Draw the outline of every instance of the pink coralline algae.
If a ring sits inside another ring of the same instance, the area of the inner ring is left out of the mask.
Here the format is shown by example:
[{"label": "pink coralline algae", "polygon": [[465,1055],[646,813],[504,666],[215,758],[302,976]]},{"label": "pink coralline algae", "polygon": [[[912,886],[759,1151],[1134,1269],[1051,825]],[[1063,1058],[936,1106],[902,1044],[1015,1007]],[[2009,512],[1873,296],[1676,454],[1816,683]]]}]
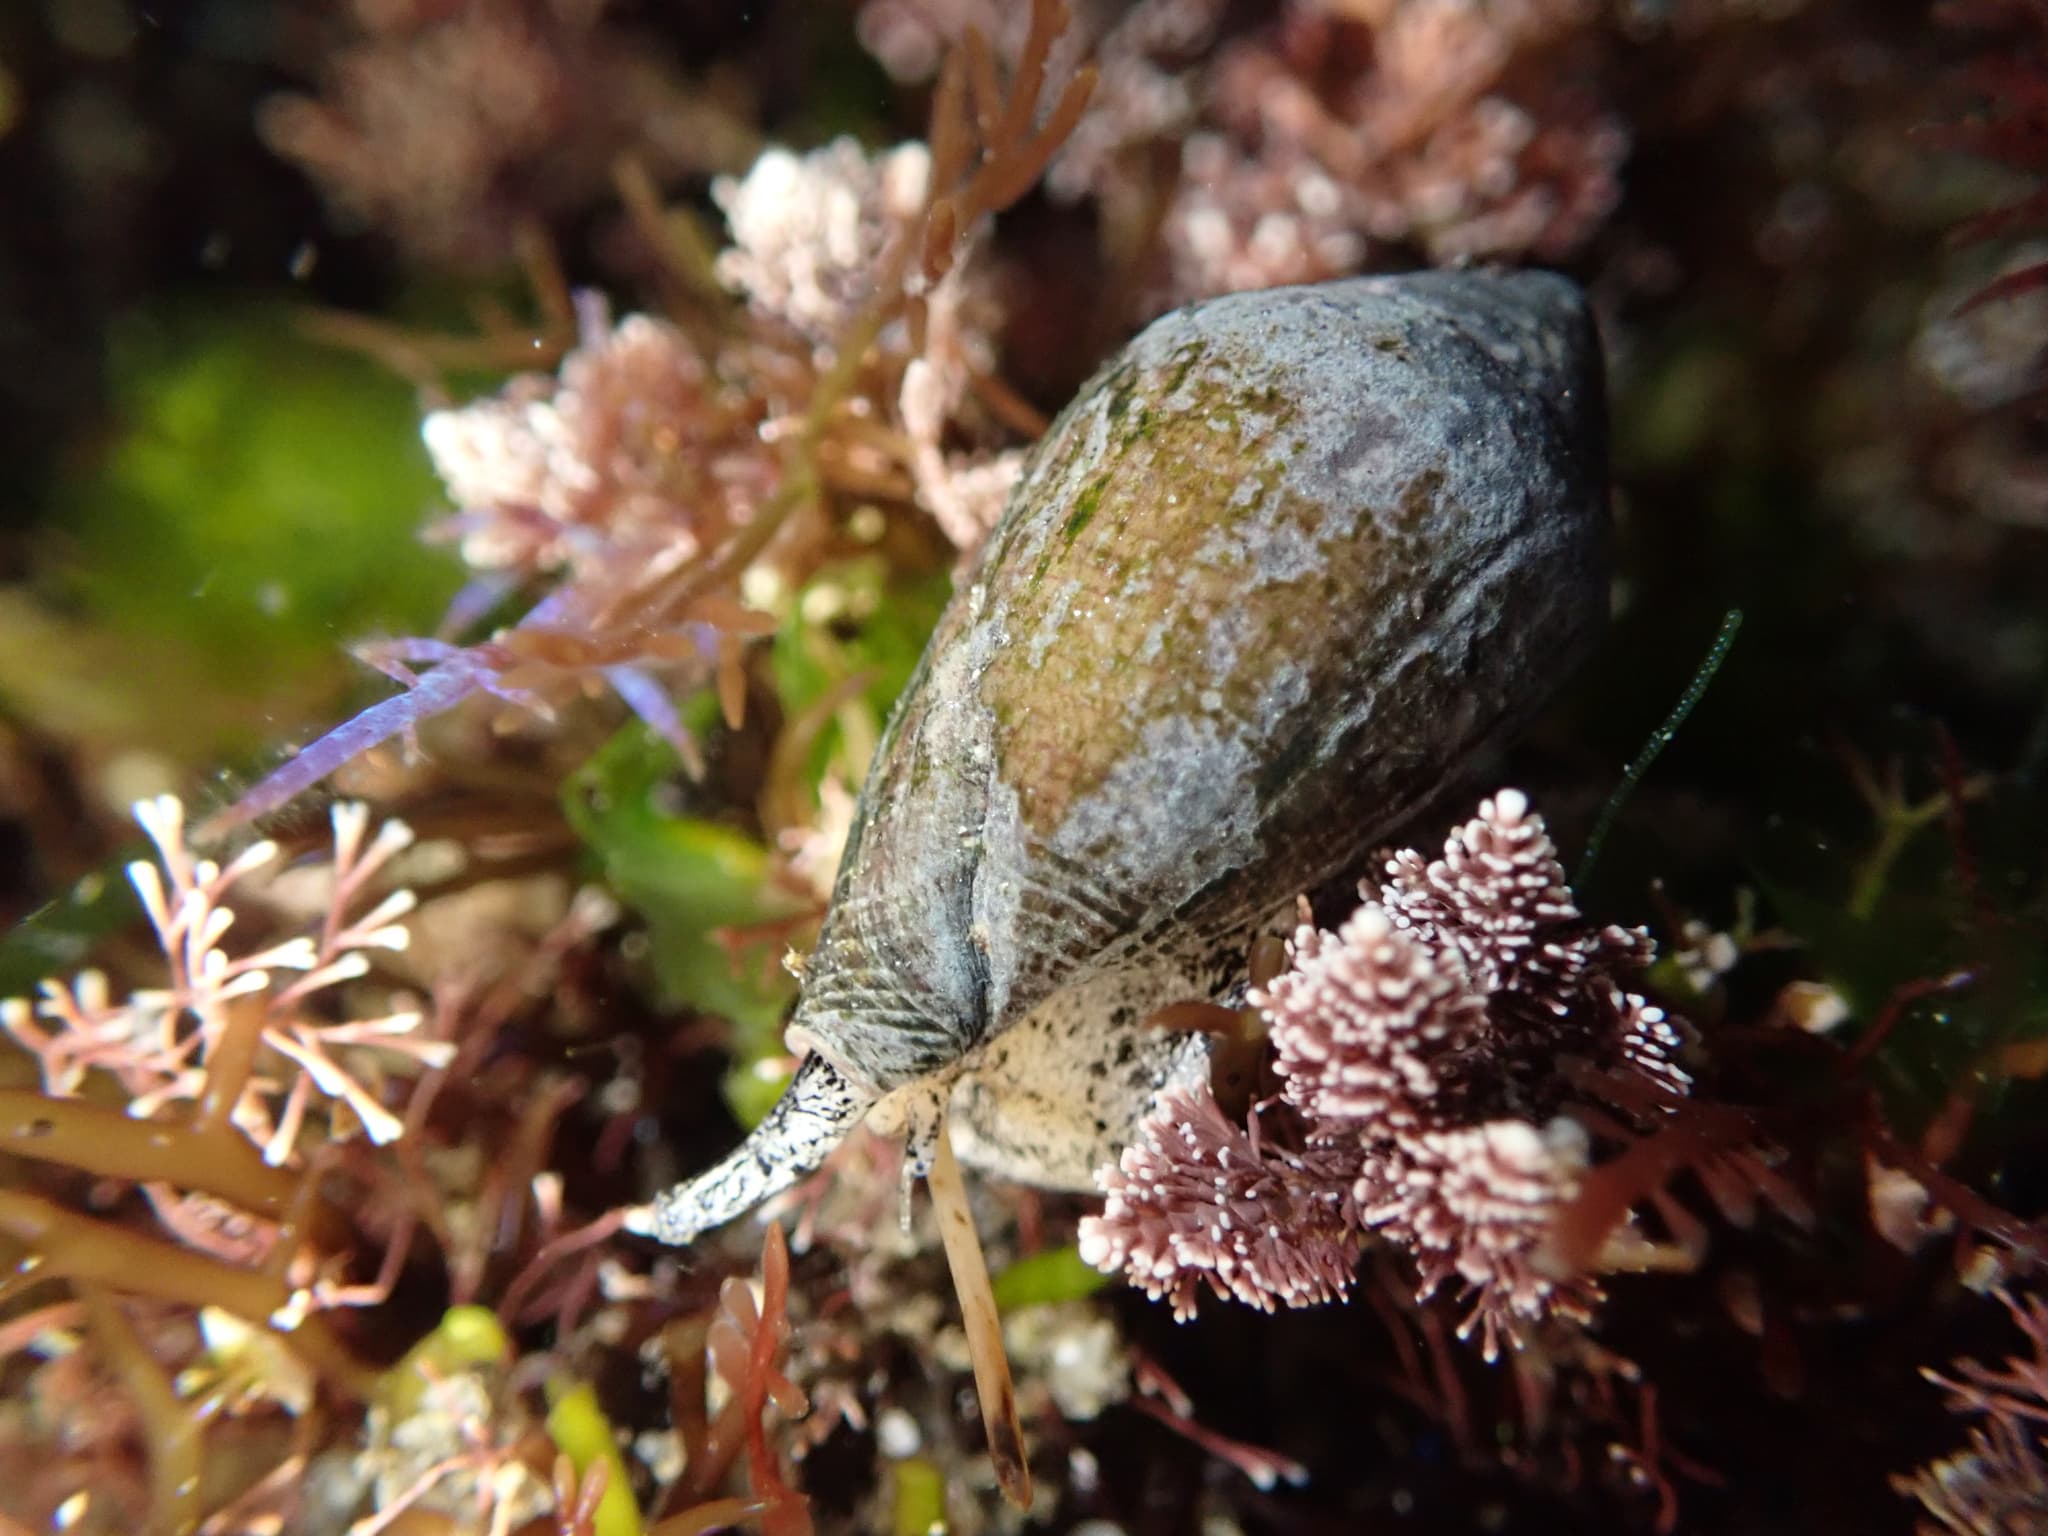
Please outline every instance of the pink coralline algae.
[{"label": "pink coralline algae", "polygon": [[[1439,265],[1478,259],[1558,261],[1598,230],[1618,201],[1628,135],[1608,105],[1602,10],[1590,0],[1286,0],[1270,24],[1247,26],[1218,0],[1139,0],[1135,5],[1081,7],[1103,84],[1047,178],[1055,198],[1095,198],[1112,241],[1156,230],[1158,269],[1149,302],[1157,308],[1220,293],[1329,279],[1420,253]],[[971,26],[985,32],[999,56],[1014,49],[1019,28],[985,0],[867,0],[861,12],[861,38],[897,79],[922,79]]]},{"label": "pink coralline algae", "polygon": [[1326,278],[1355,268],[1385,245],[1416,245],[1437,263],[1480,258],[1559,260],[1595,230],[1619,198],[1618,171],[1628,143],[1617,121],[1606,113],[1582,52],[1597,12],[1578,0],[1384,0],[1355,7],[1292,5],[1277,31],[1231,44],[1214,64],[1205,126],[1184,145],[1181,182],[1163,229],[1177,293],[1189,295]]},{"label": "pink coralline algae", "polygon": [[521,374],[495,395],[426,416],[421,436],[458,512],[436,531],[459,542],[465,561],[475,569],[527,575],[567,572],[600,580],[669,569],[718,544],[772,489],[777,472],[744,396],[715,382],[709,366],[679,327],[640,313],[614,324],[601,298],[581,297],[581,338],[555,375]]},{"label": "pink coralline algae", "polygon": [[[1482,1330],[1489,1357],[1522,1326],[1553,1316],[1582,1317],[1599,1295],[1588,1279],[1552,1274],[1542,1261],[1546,1232],[1589,1163],[1589,1135],[1570,1112],[1577,1097],[1566,1064],[1629,1075],[1668,1101],[1689,1087],[1675,1060],[1682,1036],[1661,1010],[1621,984],[1652,955],[1642,931],[1588,923],[1578,911],[1543,823],[1518,791],[1502,790],[1450,837],[1440,860],[1403,850],[1384,861],[1384,880],[1360,887],[1364,902],[1335,933],[1304,923],[1290,941],[1291,968],[1251,996],[1267,1023],[1281,1094],[1238,1127],[1207,1096],[1169,1098],[1117,1165],[1097,1175],[1109,1198],[1103,1214],[1083,1222],[1083,1255],[1192,1313],[1199,1284],[1255,1305],[1306,1305],[1343,1296],[1351,1259],[1372,1234],[1415,1258],[1424,1296],[1455,1283],[1470,1306],[1464,1331]],[[1285,1145],[1259,1139],[1262,1116]]]},{"label": "pink coralline algae", "polygon": [[1542,819],[1530,811],[1526,797],[1511,789],[1482,804],[1479,817],[1451,834],[1442,859],[1427,863],[1412,849],[1389,858],[1379,899],[1394,926],[1459,967],[1495,1017],[1485,1037],[1497,1065],[1511,1068],[1502,1081],[1505,1109],[1540,1110],[1560,1086],[1551,1064],[1560,1053],[1597,1061],[1613,1048],[1626,1063],[1670,1089],[1683,1093],[1687,1081],[1670,1062],[1679,1038],[1660,1010],[1619,987],[1614,979],[1646,968],[1654,953],[1645,931],[1613,925],[1595,927],[1582,920]]},{"label": "pink coralline algae", "polygon": [[358,755],[482,694],[545,719],[557,698],[579,696],[596,675],[691,764],[697,750],[678,717],[670,681],[700,682],[736,652],[739,634],[762,632],[764,621],[727,602],[707,614],[642,617],[607,635],[605,614],[624,610],[750,520],[777,490],[782,472],[761,431],[762,405],[752,392],[723,382],[678,326],[638,314],[615,325],[601,296],[578,298],[582,337],[555,375],[522,374],[493,396],[427,416],[422,437],[457,509],[428,533],[457,543],[476,576],[444,620],[444,632],[457,633],[506,596],[554,584],[515,624],[472,646],[436,637],[380,641],[360,647],[359,656],[406,687],[324,734],[251,790],[229,814],[228,824],[264,816]]},{"label": "pink coralline algae", "polygon": [[165,985],[115,999],[104,974],[88,970],[71,981],[44,980],[39,1001],[0,1001],[0,1029],[38,1061],[46,1095],[63,1098],[84,1093],[90,1071],[106,1072],[123,1087],[130,1116],[147,1119],[169,1103],[200,1100],[209,1090],[209,1068],[220,1058],[253,1046],[263,1055],[227,1108],[231,1122],[276,1166],[297,1161],[301,1131],[326,1105],[330,1139],[354,1126],[380,1145],[397,1139],[404,1127],[382,1100],[388,1065],[413,1074],[448,1065],[454,1047],[425,1036],[419,1007],[353,1008],[376,952],[405,950],[416,898],[403,888],[372,902],[368,896],[387,866],[413,842],[409,827],[392,820],[370,835],[368,810],[359,803],[336,803],[327,903],[314,932],[259,946],[229,946],[241,890],[278,861],[279,847],[265,840],[251,845],[224,866],[196,855],[187,843],[184,807],[168,795],[136,804],[135,813],[158,857],[131,863],[127,871],[165,959]]},{"label": "pink coralline algae", "polygon": [[[800,586],[824,549],[829,502],[844,496],[918,506],[969,560],[999,513],[1023,455],[1006,444],[1016,429],[993,406],[1000,305],[975,258],[986,209],[955,230],[940,267],[909,259],[935,189],[930,151],[916,144],[870,153],[846,139],[805,155],[770,147],[746,176],[718,178],[712,193],[731,222],[732,243],[712,263],[715,276],[745,302],[718,326],[695,330],[649,313],[615,319],[601,294],[576,294],[577,341],[554,373],[522,373],[486,397],[430,412],[421,433],[453,508],[427,534],[457,545],[473,576],[433,636],[369,642],[357,654],[405,688],[332,729],[256,785],[210,831],[262,817],[358,756],[482,695],[542,721],[563,705],[607,689],[673,746],[687,767],[702,763],[676,701],[710,680],[734,725],[745,706],[744,644],[775,629],[775,617],[740,601],[739,571],[719,572],[721,557],[771,575],[770,589]],[[527,602],[518,621],[464,644],[494,610]],[[860,367],[842,372],[838,350],[850,340],[862,352]],[[828,411],[812,395],[821,388],[837,400]]]},{"label": "pink coralline algae", "polygon": [[[730,223],[734,243],[717,258],[717,274],[763,323],[785,328],[829,357],[834,338],[849,328],[893,242],[925,204],[931,172],[930,151],[916,142],[871,154],[844,137],[802,156],[778,148],[765,151],[745,178],[719,178],[711,192]],[[969,237],[952,268],[934,285],[914,278],[924,302],[922,343],[914,350],[908,327],[898,320],[877,339],[899,380],[893,402],[916,500],[969,560],[996,520],[1021,464],[1022,450],[996,452],[976,442],[974,380],[995,375],[1001,311]]]},{"label": "pink coralline algae", "polygon": [[462,268],[495,266],[509,255],[519,223],[581,205],[604,187],[610,161],[630,143],[652,148],[661,167],[690,158],[676,151],[691,113],[688,98],[641,46],[601,24],[607,0],[474,0],[457,6],[428,0],[352,0],[332,9],[333,40],[319,58],[319,94],[280,94],[265,101],[257,125],[269,147],[314,179],[343,224],[381,230],[415,259]]},{"label": "pink coralline algae", "polygon": [[716,274],[759,314],[774,317],[823,345],[843,332],[866,297],[889,243],[924,207],[929,193],[930,153],[924,145],[912,142],[870,156],[854,139],[843,137],[804,156],[778,146],[764,151],[744,177],[718,177],[711,190],[732,231],[732,245],[716,258]]},{"label": "pink coralline algae", "polygon": [[1108,1197],[1103,1215],[1083,1221],[1081,1257],[1102,1270],[1121,1269],[1154,1299],[1167,1299],[1181,1321],[1193,1316],[1202,1283],[1218,1295],[1272,1312],[1280,1303],[1297,1308],[1345,1296],[1361,1245],[1361,1227],[1352,1201],[1350,1173],[1342,1157],[1319,1151],[1290,1153],[1260,1142],[1256,1116],[1250,1129],[1228,1120],[1210,1095],[1173,1090],[1143,1127],[1143,1140],[1099,1176]]}]

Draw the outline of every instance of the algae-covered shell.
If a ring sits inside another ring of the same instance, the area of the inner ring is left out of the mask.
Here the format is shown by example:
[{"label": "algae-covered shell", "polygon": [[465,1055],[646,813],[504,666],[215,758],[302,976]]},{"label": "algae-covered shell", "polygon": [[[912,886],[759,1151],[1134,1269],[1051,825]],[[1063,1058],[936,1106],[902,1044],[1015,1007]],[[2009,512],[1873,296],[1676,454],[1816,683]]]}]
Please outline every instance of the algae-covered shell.
[{"label": "algae-covered shell", "polygon": [[1085,386],[1033,454],[975,575],[950,604],[880,746],[792,1026],[792,1041],[813,1052],[782,1104],[731,1160],[657,1204],[655,1229],[677,1241],[736,1213],[814,1164],[880,1094],[953,1077],[1025,1020],[1060,1014],[1055,1054],[1088,1065],[1077,1084],[1135,1059],[1134,1076],[1088,1109],[1105,1137],[1120,1131],[1164,1073],[1160,1053],[1113,1037],[1138,1028],[1129,1006],[1094,1024],[1052,1004],[1152,966],[1157,955],[1225,947],[1298,892],[1355,863],[1475,754],[1524,722],[1595,630],[1605,608],[1604,430],[1598,344],[1578,290],[1552,275],[1471,272],[1377,278],[1229,296],[1163,317]]}]

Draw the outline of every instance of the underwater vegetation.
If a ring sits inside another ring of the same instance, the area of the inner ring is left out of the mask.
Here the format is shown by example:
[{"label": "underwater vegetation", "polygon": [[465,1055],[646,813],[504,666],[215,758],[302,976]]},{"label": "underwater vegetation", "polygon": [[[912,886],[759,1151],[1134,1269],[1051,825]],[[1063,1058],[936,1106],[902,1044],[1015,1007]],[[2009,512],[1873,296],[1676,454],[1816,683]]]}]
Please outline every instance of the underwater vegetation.
[{"label": "underwater vegetation", "polygon": [[[760,0],[33,1],[0,16],[0,196],[36,216],[0,220],[0,433],[9,473],[0,656],[0,1530],[191,1533],[1083,1532],[2048,1530],[2048,435],[2046,9],[2036,0]],[[1328,317],[1314,387],[1268,369],[1286,324],[1345,306],[1377,339],[1349,360]],[[1441,344],[1487,375],[1482,408],[1408,385]],[[789,1151],[770,1180],[722,1186],[733,1147]],[[1440,270],[1291,300],[1261,289]]]}]

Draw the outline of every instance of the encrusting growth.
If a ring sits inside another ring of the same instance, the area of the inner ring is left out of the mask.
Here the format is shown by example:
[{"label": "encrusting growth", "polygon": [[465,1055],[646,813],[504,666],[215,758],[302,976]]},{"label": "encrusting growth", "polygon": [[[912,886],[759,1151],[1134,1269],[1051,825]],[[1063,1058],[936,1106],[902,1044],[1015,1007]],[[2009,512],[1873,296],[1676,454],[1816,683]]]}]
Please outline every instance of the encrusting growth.
[{"label": "encrusting growth", "polygon": [[1258,1306],[1307,1305],[1344,1296],[1355,1256],[1372,1233],[1415,1258],[1424,1296],[1457,1283],[1471,1306],[1464,1330],[1482,1329],[1490,1358],[1519,1327],[1553,1315],[1582,1316],[1599,1294],[1585,1278],[1551,1273],[1542,1250],[1552,1218],[1575,1191],[1588,1157],[1588,1133],[1571,1115],[1570,1062],[1633,1075],[1658,1094],[1674,1098],[1689,1087],[1674,1059],[1682,1038],[1665,1013],[1622,984],[1652,953],[1642,930],[1592,926],[1578,913],[1545,827],[1521,793],[1503,789],[1450,837],[1438,861],[1405,850],[1384,861],[1385,879],[1360,886],[1364,904],[1334,933],[1303,923],[1290,942],[1291,968],[1250,997],[1265,1017],[1282,1092],[1238,1127],[1207,1094],[1174,1097],[1144,1126],[1142,1141],[1097,1176],[1109,1198],[1103,1214],[1083,1221],[1083,1256],[1192,1315],[1200,1287]]}]

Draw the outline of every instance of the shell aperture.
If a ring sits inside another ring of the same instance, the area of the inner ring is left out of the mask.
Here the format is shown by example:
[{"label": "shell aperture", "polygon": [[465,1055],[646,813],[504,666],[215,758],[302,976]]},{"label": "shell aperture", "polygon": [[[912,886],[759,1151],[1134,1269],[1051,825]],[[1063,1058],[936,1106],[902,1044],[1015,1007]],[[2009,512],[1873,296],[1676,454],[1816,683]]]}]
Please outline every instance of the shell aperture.
[{"label": "shell aperture", "polygon": [[1348,869],[1532,713],[1596,631],[1607,603],[1604,414],[1598,342],[1579,290],[1550,274],[1469,272],[1375,278],[1228,296],[1160,318],[1086,385],[1034,451],[974,575],[948,606],[880,744],[791,1026],[791,1045],[811,1052],[771,1116],[725,1162],[656,1201],[649,1230],[683,1243],[797,1180],[881,1101],[917,1136],[951,1103],[964,1159],[1031,1181],[1083,1187],[1166,1085],[1204,1069],[1200,1040],[1144,1027],[1152,1008],[1239,985],[1242,944],[1298,893]]}]

